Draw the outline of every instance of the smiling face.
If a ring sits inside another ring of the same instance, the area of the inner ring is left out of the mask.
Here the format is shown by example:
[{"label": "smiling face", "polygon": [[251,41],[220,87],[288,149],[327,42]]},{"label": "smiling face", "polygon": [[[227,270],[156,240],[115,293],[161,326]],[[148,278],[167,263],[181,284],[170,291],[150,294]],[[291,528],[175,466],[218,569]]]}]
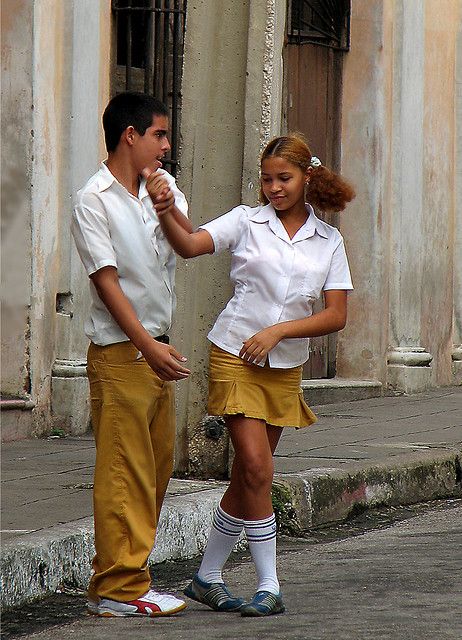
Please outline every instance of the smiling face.
[{"label": "smiling face", "polygon": [[161,115],[154,115],[151,126],[146,129],[144,135],[140,135],[132,126],[131,131],[132,160],[139,174],[146,167],[155,170],[161,166],[161,161],[170,149],[170,144],[167,137],[168,127],[168,117]]},{"label": "smiling face", "polygon": [[287,212],[298,209],[305,211],[305,206],[304,199],[305,183],[310,171],[305,172],[299,167],[283,158],[276,156],[270,156],[263,160],[261,167],[261,181],[263,193],[276,211]]}]

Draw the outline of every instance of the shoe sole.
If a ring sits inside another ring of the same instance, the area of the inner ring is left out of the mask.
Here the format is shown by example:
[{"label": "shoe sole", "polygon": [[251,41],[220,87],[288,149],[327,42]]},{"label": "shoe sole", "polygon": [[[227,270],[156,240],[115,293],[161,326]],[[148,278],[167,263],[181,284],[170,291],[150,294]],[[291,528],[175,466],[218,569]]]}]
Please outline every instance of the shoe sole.
[{"label": "shoe sole", "polygon": [[211,604],[204,599],[199,595],[195,593],[187,587],[183,592],[187,597],[199,603],[207,606],[213,610],[220,613],[232,613],[239,612],[242,605],[238,608],[232,609],[221,609]]},{"label": "shoe sole", "polygon": [[149,614],[134,612],[115,611],[108,609],[99,609],[96,611],[88,609],[88,614],[101,617],[166,617],[174,615],[185,609],[188,605],[184,602],[183,604],[174,609],[164,612],[160,611],[156,611]]},{"label": "shoe sole", "polygon": [[285,612],[285,608],[283,605],[282,607],[277,609],[278,610],[269,611],[264,613],[259,611],[255,609],[246,611],[241,611],[241,616],[244,617],[265,617],[267,616],[281,614]]}]

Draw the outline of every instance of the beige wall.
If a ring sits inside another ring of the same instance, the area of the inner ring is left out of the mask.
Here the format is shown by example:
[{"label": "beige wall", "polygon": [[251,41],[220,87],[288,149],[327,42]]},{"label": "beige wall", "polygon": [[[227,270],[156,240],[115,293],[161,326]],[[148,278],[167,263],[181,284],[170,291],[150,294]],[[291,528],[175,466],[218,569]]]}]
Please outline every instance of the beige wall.
[{"label": "beige wall", "polygon": [[[225,0],[218,0],[212,4],[204,0],[187,4],[187,14],[183,80],[181,172],[179,182],[190,203],[190,214],[194,226],[232,208],[241,201],[242,150],[244,143],[244,106],[249,2],[230,3]],[[204,429],[200,423],[206,414],[208,345],[206,335],[214,319],[226,301],[230,291],[228,283],[229,262],[227,256],[217,257],[204,257],[185,263],[179,258],[177,284],[178,305],[173,336],[174,342],[188,358],[188,365],[193,371],[190,380],[177,385],[178,397],[178,428],[177,466],[182,472],[203,470],[206,474],[222,468],[228,455],[226,440],[204,442]]]},{"label": "beige wall", "polygon": [[[110,0],[67,0],[33,0],[11,2],[7,0],[2,6],[2,150],[7,188],[3,194],[14,208],[9,216],[12,221],[11,229],[2,237],[6,244],[4,273],[8,284],[6,311],[14,307],[16,320],[8,323],[2,337],[2,392],[28,399],[28,411],[2,411],[3,439],[37,435],[56,427],[86,430],[88,425],[87,384],[81,370],[72,365],[85,359],[86,340],[83,335],[82,318],[86,298],[81,271],[71,250],[69,227],[72,195],[99,163],[101,137],[99,119],[102,106],[107,100],[109,83],[109,22]],[[62,294],[63,308],[57,313],[57,294]],[[62,358],[66,361],[67,369],[62,370]]]},{"label": "beige wall", "polygon": [[29,394],[28,334],[29,330],[28,306],[30,298],[31,278],[31,162],[33,137],[32,110],[32,52],[33,14],[31,3],[27,0],[7,0],[2,3],[1,23],[2,79],[1,106],[2,153],[2,236],[1,240],[2,280],[1,306],[2,314],[2,340],[1,344],[2,360],[2,396],[23,397]]},{"label": "beige wall", "polygon": [[[344,60],[341,170],[356,185],[358,196],[341,220],[356,288],[350,299],[348,325],[338,338],[338,376],[379,381],[399,390],[412,391],[461,379],[462,306],[461,286],[462,216],[455,204],[461,200],[462,40],[461,30],[462,0],[352,0],[351,49]],[[2,336],[3,368],[2,391],[33,400],[34,412],[8,412],[7,437],[37,433],[60,424],[78,434],[88,425],[87,384],[84,375],[86,340],[82,328],[88,302],[88,283],[68,235],[72,196],[103,158],[100,116],[109,96],[111,0],[4,0],[2,15],[2,154],[8,226],[2,237],[7,245],[2,252],[10,295],[4,308],[12,315]],[[198,0],[188,3],[183,89],[181,172],[179,183],[189,199],[194,226],[242,202],[255,203],[258,189],[258,156],[264,142],[280,132],[283,101],[282,55],[286,0],[248,0],[241,2]],[[230,294],[227,256],[179,261],[177,318],[172,341],[187,357],[194,374],[178,386],[178,429],[177,468],[180,473],[218,474],[224,471],[229,453],[225,436],[216,442],[206,438],[203,420],[206,415],[208,330]],[[56,312],[56,294],[63,305]]]},{"label": "beige wall", "polygon": [[440,2],[413,0],[400,1],[352,0],[351,49],[345,58],[342,141],[342,171],[356,184],[358,196],[342,220],[342,229],[349,250],[356,289],[350,301],[348,326],[340,336],[338,371],[341,376],[380,380],[398,391],[413,391],[453,382],[451,359],[453,336],[452,310],[454,299],[453,275],[455,260],[454,218],[455,176],[455,78],[456,38],[459,21],[459,2],[444,0],[444,12]]}]

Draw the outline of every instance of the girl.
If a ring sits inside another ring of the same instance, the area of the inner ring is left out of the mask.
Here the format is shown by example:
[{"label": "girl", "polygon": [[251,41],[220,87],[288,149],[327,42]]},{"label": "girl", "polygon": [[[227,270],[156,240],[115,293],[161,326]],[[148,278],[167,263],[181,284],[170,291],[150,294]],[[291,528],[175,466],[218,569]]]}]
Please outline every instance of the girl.
[{"label": "girl", "polygon": [[[274,138],[266,147],[261,158],[261,205],[253,208],[241,205],[190,233],[178,224],[174,215],[174,198],[160,175],[147,175],[147,186],[156,207],[164,233],[176,252],[184,258],[229,250],[232,255],[230,278],[234,285],[234,295],[219,316],[208,336],[211,344],[208,412],[212,415],[223,415],[235,450],[230,483],[215,513],[207,546],[199,571],[185,591],[186,595],[219,611],[238,611],[244,616],[264,616],[284,612],[284,607],[276,571],[276,525],[272,505],[273,455],[284,427],[306,427],[315,422],[316,417],[304,402],[300,386],[303,363],[308,359],[308,337],[325,335],[345,327],[347,308],[347,292],[352,286],[343,240],[338,230],[316,217],[311,203],[323,210],[342,211],[355,194],[350,185],[320,164],[299,135]],[[258,579],[257,593],[249,603],[231,595],[223,582],[222,569],[244,527]],[[322,291],[326,308],[313,316],[311,307]]]}]

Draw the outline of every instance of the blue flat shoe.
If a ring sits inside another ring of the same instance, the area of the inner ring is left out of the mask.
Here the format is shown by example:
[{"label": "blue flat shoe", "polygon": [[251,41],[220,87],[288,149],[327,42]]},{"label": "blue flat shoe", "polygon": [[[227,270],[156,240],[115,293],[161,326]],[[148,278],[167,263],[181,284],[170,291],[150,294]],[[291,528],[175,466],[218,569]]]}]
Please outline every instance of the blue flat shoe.
[{"label": "blue flat shoe", "polygon": [[204,604],[216,611],[225,612],[238,612],[245,603],[244,599],[240,598],[236,598],[231,595],[224,583],[208,583],[200,579],[196,573],[190,584],[185,588],[184,593],[187,597]]},{"label": "blue flat shoe", "polygon": [[240,609],[241,616],[254,617],[258,617],[279,614],[285,612],[285,607],[280,594],[276,595],[267,591],[258,591],[250,602],[242,606]]}]

